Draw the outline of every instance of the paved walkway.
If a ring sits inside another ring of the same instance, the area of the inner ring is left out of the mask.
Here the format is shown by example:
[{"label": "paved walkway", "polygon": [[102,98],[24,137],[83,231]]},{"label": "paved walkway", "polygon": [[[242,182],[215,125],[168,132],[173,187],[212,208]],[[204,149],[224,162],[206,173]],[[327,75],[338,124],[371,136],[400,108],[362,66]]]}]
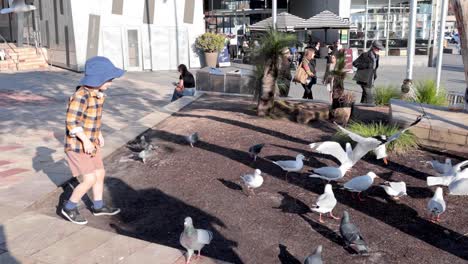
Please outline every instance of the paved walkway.
[{"label": "paved walkway", "polygon": [[[64,159],[63,147],[65,110],[69,96],[73,93],[81,75],[76,73],[57,69],[51,71],[33,72],[22,72],[11,74],[0,73],[0,260],[1,264],[34,263],[160,263],[186,263],[180,250],[88,227],[79,226],[63,220],[39,214],[27,209],[37,201],[42,199],[71,177],[69,170]],[[169,104],[173,89],[172,82],[177,80],[178,74],[174,72],[158,72],[156,73],[128,73],[122,78],[115,81],[113,87],[107,92],[108,98],[103,116],[104,122],[103,133],[107,143],[102,152],[107,156],[142,132],[168,117],[195,99],[187,97]],[[207,258],[203,258],[193,263],[207,264],[212,263],[223,263]]]}]

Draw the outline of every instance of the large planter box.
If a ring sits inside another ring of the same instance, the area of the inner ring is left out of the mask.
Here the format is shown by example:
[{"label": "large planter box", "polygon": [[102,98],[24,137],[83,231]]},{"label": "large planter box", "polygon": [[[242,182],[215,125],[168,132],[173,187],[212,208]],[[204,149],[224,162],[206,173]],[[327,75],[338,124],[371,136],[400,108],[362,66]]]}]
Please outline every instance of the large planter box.
[{"label": "large planter box", "polygon": [[454,112],[445,107],[439,107],[430,105],[407,102],[400,100],[392,99],[390,105],[390,122],[404,127],[415,121],[417,117],[423,113],[422,107],[428,116],[414,127],[409,130],[418,137],[420,144],[441,149],[467,153],[468,149],[468,112]]},{"label": "large planter box", "polygon": [[211,92],[227,93],[236,94],[253,94],[253,88],[256,84],[256,80],[253,74],[253,70],[234,66],[235,67],[219,68],[204,68],[198,71],[197,72],[196,81],[197,79],[197,90]]}]

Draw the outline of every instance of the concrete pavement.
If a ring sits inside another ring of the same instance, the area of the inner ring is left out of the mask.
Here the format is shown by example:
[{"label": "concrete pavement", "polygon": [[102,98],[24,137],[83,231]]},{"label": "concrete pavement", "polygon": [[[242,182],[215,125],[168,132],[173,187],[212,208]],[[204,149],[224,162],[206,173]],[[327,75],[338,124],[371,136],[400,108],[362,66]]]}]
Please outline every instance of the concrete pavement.
[{"label": "concrete pavement", "polygon": [[[7,74],[0,74],[0,182],[0,264],[32,263],[162,263],[173,264],[186,263],[180,250],[88,227],[76,225],[64,220],[39,214],[29,209],[37,200],[38,202],[71,177],[69,170],[64,159],[63,147],[65,111],[68,99],[75,89],[81,75],[59,69],[50,71],[22,72]],[[128,73],[122,78],[115,81],[113,87],[107,92],[108,96],[103,116],[104,125],[103,132],[106,142],[103,152],[104,156],[109,155],[131,139],[160,122],[197,98],[185,97],[173,103],[169,103],[173,90],[172,82],[178,79],[177,72],[158,72],[156,73]],[[206,264],[223,262],[207,258],[203,258],[193,263]]]}]

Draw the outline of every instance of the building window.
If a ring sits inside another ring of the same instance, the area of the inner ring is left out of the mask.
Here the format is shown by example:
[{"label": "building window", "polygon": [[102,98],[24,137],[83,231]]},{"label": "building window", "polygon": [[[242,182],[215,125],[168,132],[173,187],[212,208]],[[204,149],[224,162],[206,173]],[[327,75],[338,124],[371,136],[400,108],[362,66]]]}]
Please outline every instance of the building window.
[{"label": "building window", "polygon": [[184,17],[184,23],[193,24],[194,17],[195,1],[196,0],[185,0]]},{"label": "building window", "polygon": [[39,16],[40,20],[43,20],[42,4],[42,0],[38,0],[39,10]]},{"label": "building window", "polygon": [[64,11],[63,0],[60,0],[60,14],[63,15],[64,15]]},{"label": "building window", "polygon": [[154,14],[155,4],[155,0],[144,0],[145,2],[144,6],[143,23],[148,24],[153,24],[154,20]]},{"label": "building window", "polygon": [[45,37],[46,37],[45,44],[46,42],[46,47],[50,48],[50,37],[49,22],[47,19],[45,22],[45,28],[46,32]]},{"label": "building window", "polygon": [[55,41],[56,45],[59,45],[59,37],[58,20],[58,11],[57,0],[54,0],[53,3],[54,13],[54,17],[55,35]]},{"label": "building window", "polygon": [[70,59],[69,42],[69,37],[68,26],[66,26],[64,27],[65,47],[66,63],[67,66],[70,66]]},{"label": "building window", "polygon": [[123,0],[113,0],[112,3],[112,14],[121,15],[123,14]]}]

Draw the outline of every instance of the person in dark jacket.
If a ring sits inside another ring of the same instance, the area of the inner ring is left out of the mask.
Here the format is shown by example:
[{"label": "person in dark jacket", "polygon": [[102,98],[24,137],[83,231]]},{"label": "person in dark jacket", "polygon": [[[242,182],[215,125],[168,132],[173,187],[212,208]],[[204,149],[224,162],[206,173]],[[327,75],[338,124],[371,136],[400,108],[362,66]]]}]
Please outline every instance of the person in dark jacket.
[{"label": "person in dark jacket", "polygon": [[174,83],[176,86],[171,101],[172,102],[184,96],[194,96],[196,91],[195,84],[195,80],[193,76],[188,70],[186,66],[187,65],[181,64],[178,67],[178,71],[180,74],[178,83]]},{"label": "person in dark jacket", "polygon": [[369,51],[363,53],[353,62],[353,66],[357,68],[357,71],[353,79],[361,86],[362,90],[362,94],[361,103],[374,104],[374,98],[372,93],[372,89],[376,78],[377,78],[377,70],[379,66],[379,51],[383,49],[383,46],[380,41],[374,41]]}]

